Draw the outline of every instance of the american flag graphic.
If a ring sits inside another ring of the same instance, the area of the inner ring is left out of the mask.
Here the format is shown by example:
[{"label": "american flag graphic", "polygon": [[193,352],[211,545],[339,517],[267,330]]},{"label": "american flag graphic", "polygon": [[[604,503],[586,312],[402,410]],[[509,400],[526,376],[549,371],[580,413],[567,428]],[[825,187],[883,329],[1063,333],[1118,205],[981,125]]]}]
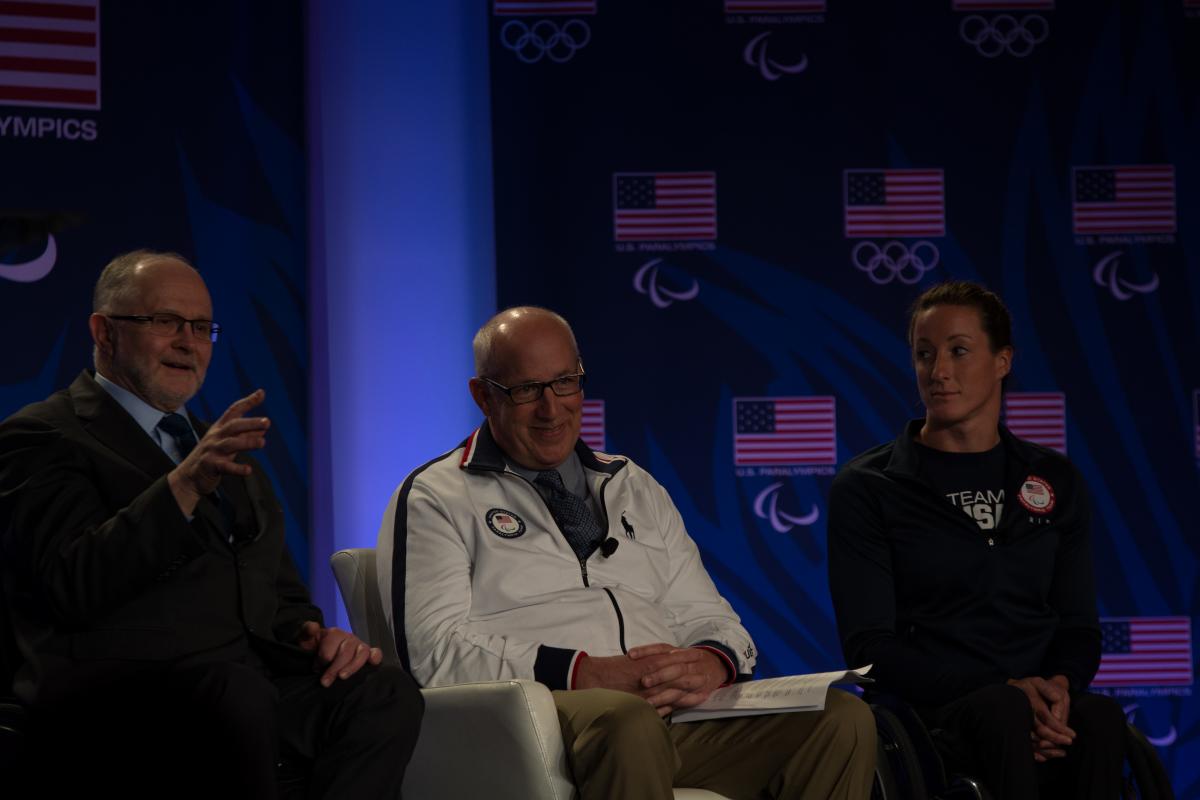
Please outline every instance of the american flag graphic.
[{"label": "american flag graphic", "polygon": [[909,237],[945,235],[944,172],[939,169],[900,169],[866,170],[845,170],[845,234],[847,238],[882,236]]},{"label": "american flag graphic", "polygon": [[984,10],[1005,10],[1009,11],[1032,10],[1053,10],[1055,6],[1054,0],[953,0],[952,5],[953,10],[969,11]]},{"label": "american flag graphic", "polygon": [[1031,495],[1041,499],[1042,502],[1038,504],[1039,508],[1043,503],[1048,503],[1050,498],[1048,491],[1042,483],[1033,481],[1027,481],[1022,486],[1021,492],[1022,496]]},{"label": "american flag graphic", "polygon": [[1073,226],[1075,234],[1130,233],[1174,233],[1176,228],[1175,172],[1173,164],[1107,167],[1095,166],[1073,168]]},{"label": "american flag graphic", "polygon": [[1101,618],[1102,646],[1101,664],[1091,686],[1146,686],[1189,685],[1193,684],[1193,673],[1191,643],[1191,617],[1125,617]]},{"label": "american flag graphic", "polygon": [[596,11],[596,0],[494,0],[494,16],[579,15],[594,15]]},{"label": "american flag graphic", "polygon": [[1026,392],[1010,392],[1005,395],[1005,424],[1015,436],[1056,450],[1063,454],[1067,452],[1065,421],[1065,397],[1064,393]]},{"label": "american flag graphic", "polygon": [[100,109],[100,41],[98,0],[57,0],[51,3],[40,0],[24,0],[20,2],[0,2],[0,104],[42,107]]},{"label": "american flag graphic", "polygon": [[1197,460],[1200,460],[1200,389],[1194,391],[1193,400],[1194,410],[1194,436],[1195,456]]},{"label": "american flag graphic", "polygon": [[583,400],[582,421],[580,438],[590,449],[604,451],[606,447],[604,400]]},{"label": "american flag graphic", "polygon": [[826,0],[725,0],[725,13],[814,13],[826,11]]},{"label": "american flag graphic", "polygon": [[717,232],[716,191],[716,176],[714,172],[683,172],[679,173],[614,173],[614,236],[617,241],[652,240],[714,240]]},{"label": "american flag graphic", "polygon": [[835,397],[830,396],[734,398],[735,431],[734,442],[734,465],[831,465],[837,462]]}]

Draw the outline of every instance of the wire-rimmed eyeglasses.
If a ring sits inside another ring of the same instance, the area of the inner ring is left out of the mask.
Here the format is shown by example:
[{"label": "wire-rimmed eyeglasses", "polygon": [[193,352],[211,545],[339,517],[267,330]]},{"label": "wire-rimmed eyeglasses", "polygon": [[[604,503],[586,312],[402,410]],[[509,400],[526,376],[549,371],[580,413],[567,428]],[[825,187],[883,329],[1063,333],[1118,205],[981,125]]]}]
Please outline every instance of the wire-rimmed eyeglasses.
[{"label": "wire-rimmed eyeglasses", "polygon": [[199,319],[186,319],[178,315],[170,313],[156,313],[148,315],[104,315],[110,319],[135,322],[147,327],[152,334],[165,337],[174,336],[181,332],[185,324],[189,326],[195,335],[215,343],[222,327],[211,320]]}]

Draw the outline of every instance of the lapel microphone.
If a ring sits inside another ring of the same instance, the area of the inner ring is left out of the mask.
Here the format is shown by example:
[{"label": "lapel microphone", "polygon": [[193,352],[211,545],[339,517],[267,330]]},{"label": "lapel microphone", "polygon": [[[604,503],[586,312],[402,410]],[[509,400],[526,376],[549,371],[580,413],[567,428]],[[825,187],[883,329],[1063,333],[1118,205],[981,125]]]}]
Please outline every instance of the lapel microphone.
[{"label": "lapel microphone", "polygon": [[610,558],[617,549],[619,545],[619,541],[613,537],[609,537],[601,543],[600,548],[602,555],[606,558]]}]

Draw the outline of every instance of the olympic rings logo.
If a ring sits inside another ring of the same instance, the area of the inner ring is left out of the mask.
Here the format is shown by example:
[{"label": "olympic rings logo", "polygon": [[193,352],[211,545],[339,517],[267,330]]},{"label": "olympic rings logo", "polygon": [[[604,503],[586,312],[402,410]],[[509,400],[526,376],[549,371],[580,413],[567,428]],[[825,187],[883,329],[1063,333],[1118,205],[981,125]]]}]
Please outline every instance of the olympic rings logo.
[{"label": "olympic rings logo", "polygon": [[577,51],[590,43],[591,33],[589,26],[583,20],[571,20],[560,26],[549,20],[541,20],[530,26],[519,20],[510,20],[501,28],[500,41],[506,48],[511,50],[525,63],[536,63],[544,57],[558,63],[564,63],[572,58]]},{"label": "olympic rings logo", "polygon": [[893,240],[888,242],[881,247],[870,241],[859,242],[853,249],[851,255],[852,263],[860,270],[866,273],[872,282],[878,285],[886,285],[897,279],[904,284],[912,285],[917,283],[925,274],[939,263],[940,255],[936,246],[929,241],[918,241],[909,248],[901,242]]},{"label": "olympic rings logo", "polygon": [[966,17],[961,21],[959,28],[960,35],[964,42],[973,46],[983,57],[994,58],[1006,52],[1015,57],[1022,58],[1029,56],[1037,45],[1045,41],[1049,34],[1049,22],[1041,15],[1028,15],[1020,19],[1008,14],[1001,14],[989,20],[982,16],[973,14]]}]

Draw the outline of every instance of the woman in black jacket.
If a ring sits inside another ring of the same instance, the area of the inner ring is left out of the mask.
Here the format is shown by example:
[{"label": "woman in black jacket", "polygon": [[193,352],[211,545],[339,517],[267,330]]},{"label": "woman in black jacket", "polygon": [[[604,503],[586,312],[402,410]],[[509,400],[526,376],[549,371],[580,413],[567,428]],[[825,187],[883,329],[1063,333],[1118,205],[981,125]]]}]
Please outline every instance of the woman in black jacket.
[{"label": "woman in black jacket", "polygon": [[1112,699],[1084,692],[1100,662],[1100,636],[1095,599],[1087,492],[1078,471],[1060,453],[1013,437],[1000,422],[1003,384],[1012,367],[1011,317],[999,297],[976,283],[950,282],[927,289],[912,306],[908,336],[925,418],[911,421],[896,440],[870,450],[847,463],[832,484],[829,514],[830,582],[840,635],[848,663],[871,663],[878,688],[911,702],[930,728],[944,729],[948,767],[977,776],[996,797],[1020,800],[1043,797],[1114,798],[1119,796],[1123,758],[1124,713]]}]

